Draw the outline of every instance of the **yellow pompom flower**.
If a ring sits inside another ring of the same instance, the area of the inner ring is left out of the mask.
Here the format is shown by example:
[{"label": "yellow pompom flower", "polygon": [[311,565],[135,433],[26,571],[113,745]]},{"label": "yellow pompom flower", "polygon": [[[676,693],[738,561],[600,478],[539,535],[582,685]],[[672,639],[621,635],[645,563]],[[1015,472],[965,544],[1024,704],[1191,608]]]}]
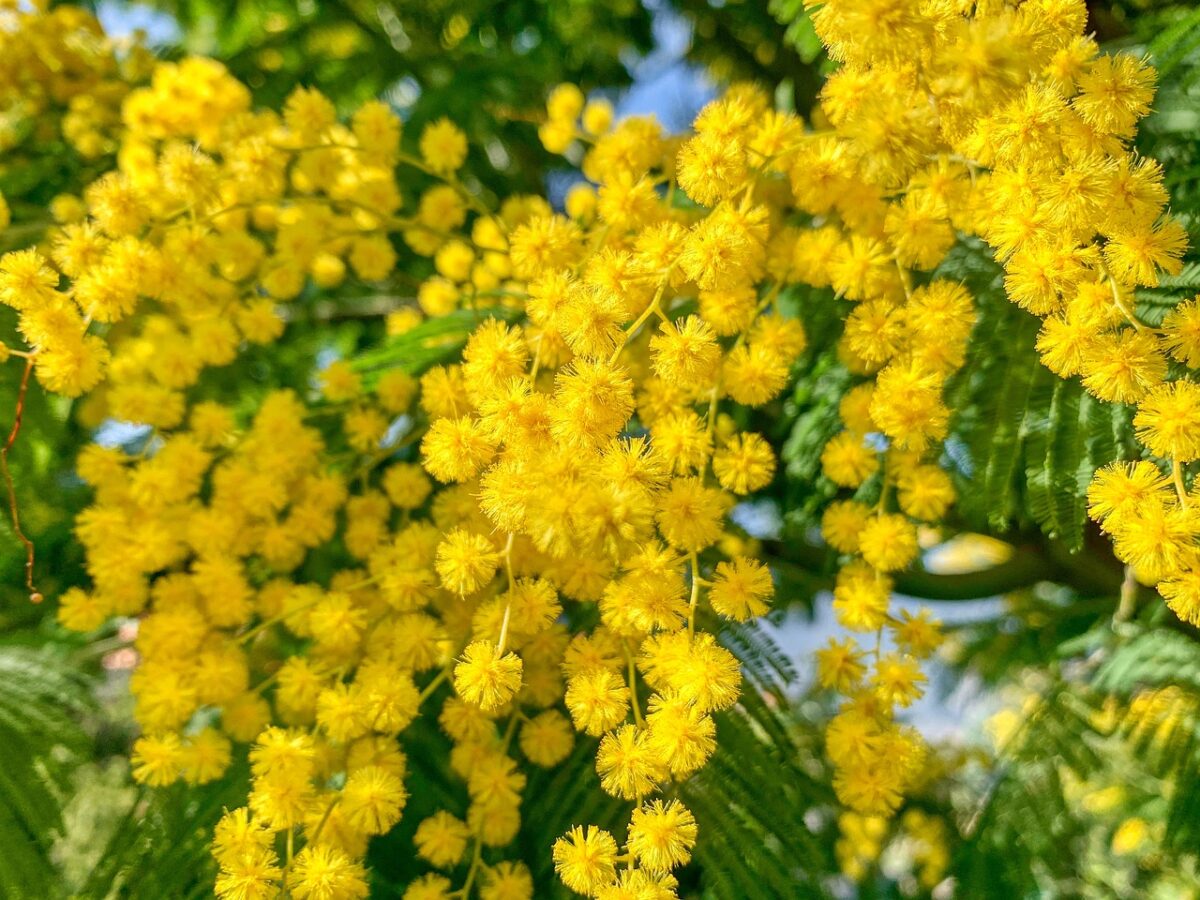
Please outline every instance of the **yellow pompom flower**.
[{"label": "yellow pompom flower", "polygon": [[506,705],[520,688],[523,668],[522,660],[513,652],[499,653],[497,646],[490,641],[483,640],[468,645],[454,670],[454,680],[456,691],[468,702],[476,705],[485,711],[494,711]]},{"label": "yellow pompom flower", "polygon": [[833,609],[840,624],[850,630],[868,632],[878,630],[886,621],[891,585],[888,579],[879,575],[866,566],[860,564],[846,567],[839,572],[834,591]]},{"label": "yellow pompom flower", "polygon": [[623,679],[617,674],[607,669],[594,669],[577,674],[569,679],[565,697],[565,702],[576,728],[594,736],[601,735],[624,720],[629,710],[629,691]]},{"label": "yellow pompom flower", "polygon": [[220,778],[230,766],[232,748],[230,740],[218,730],[208,727],[191,736],[184,744],[182,750],[182,777],[190,784],[206,784]]},{"label": "yellow pompom flower", "polygon": [[1176,359],[1193,369],[1200,367],[1200,300],[1194,298],[1178,305],[1165,316],[1162,323],[1164,348]]},{"label": "yellow pompom flower", "polygon": [[282,873],[276,853],[266,848],[256,847],[243,854],[231,858],[223,864],[215,882],[214,891],[218,897],[233,900],[265,900],[279,892],[279,880]]},{"label": "yellow pompom flower", "polygon": [[618,847],[615,840],[610,833],[594,826],[575,826],[563,837],[556,840],[551,851],[556,871],[568,889],[591,896],[615,878],[615,862]]},{"label": "yellow pompom flower", "polygon": [[723,488],[737,494],[747,494],[760,489],[770,483],[775,471],[775,458],[771,447],[761,435],[750,433],[734,435],[713,457],[713,470]]},{"label": "yellow pompom flower", "polygon": [[1169,607],[1179,619],[1194,626],[1200,625],[1200,571],[1188,569],[1159,582],[1157,588]]},{"label": "yellow pompom flower", "polygon": [[673,323],[664,323],[661,329],[651,339],[650,346],[654,369],[657,374],[669,382],[682,386],[700,388],[710,383],[716,372],[722,353],[711,328],[698,316],[692,315]]},{"label": "yellow pompom flower", "polygon": [[475,476],[494,457],[495,445],[486,435],[480,420],[464,417],[460,418],[438,418],[430,427],[421,442],[421,451],[424,465],[427,471],[440,481],[445,483],[466,481]]},{"label": "yellow pompom flower", "polygon": [[854,553],[858,551],[861,531],[872,514],[870,507],[855,501],[844,500],[831,503],[822,515],[821,526],[821,533],[827,543],[834,549],[842,553]]},{"label": "yellow pompom flower", "polygon": [[647,747],[663,761],[674,778],[682,779],[695,772],[705,764],[716,748],[715,724],[711,716],[705,714],[690,701],[669,693],[653,695],[649,701],[646,721],[648,726]]},{"label": "yellow pompom flower", "polygon": [[141,737],[134,744],[131,762],[133,776],[136,781],[155,787],[161,787],[174,783],[180,776],[186,758],[183,746],[177,734],[167,733],[162,735]]},{"label": "yellow pompom flower", "polygon": [[306,847],[298,853],[292,863],[288,879],[288,884],[292,894],[300,900],[357,900],[369,894],[365,868],[338,848],[325,845]]},{"label": "yellow pompom flower", "polygon": [[835,690],[840,693],[845,694],[857,687],[865,674],[863,659],[864,654],[851,637],[840,641],[830,637],[828,644],[816,652],[817,678],[822,687]]},{"label": "yellow pompom flower", "polygon": [[729,561],[717,563],[709,590],[709,600],[715,612],[734,621],[743,621],[765,614],[769,608],[770,600],[775,590],[770,571],[766,566],[758,561],[738,556]]},{"label": "yellow pompom flower", "polygon": [[498,568],[500,559],[491,542],[484,536],[458,527],[447,534],[437,548],[435,567],[443,585],[446,589],[462,595],[474,593],[490,581]]},{"label": "yellow pompom flower", "polygon": [[1087,492],[1089,515],[1108,531],[1112,531],[1122,518],[1133,511],[1145,502],[1160,499],[1170,486],[1170,481],[1154,463],[1142,460],[1130,463],[1118,462],[1096,471]]},{"label": "yellow pompom flower", "polygon": [[917,659],[928,657],[940,645],[943,639],[940,621],[934,619],[928,609],[921,609],[915,615],[907,610],[901,610],[897,622],[891,626],[897,645]]},{"label": "yellow pompom flower", "polygon": [[914,518],[931,522],[940,520],[954,501],[956,494],[951,477],[940,467],[932,465],[922,465],[901,474],[897,477],[898,489],[898,501],[901,509],[908,515]]},{"label": "yellow pompom flower", "polygon": [[861,533],[859,551],[866,562],[879,571],[888,572],[905,568],[916,558],[918,551],[916,527],[903,516],[892,514],[876,515],[868,520]]},{"label": "yellow pompom flower", "polygon": [[1093,340],[1083,359],[1083,383],[1085,388],[1098,398],[1110,402],[1127,403],[1138,402],[1150,389],[1164,382],[1167,372],[1167,362],[1160,350],[1157,338],[1152,334],[1126,329],[1116,333],[1099,335]]},{"label": "yellow pompom flower", "polygon": [[675,478],[660,498],[656,520],[663,537],[673,546],[688,552],[699,551],[713,544],[720,538],[722,518],[729,506],[729,497],[719,490],[705,486],[700,478]]},{"label": "yellow pompom flower", "polygon": [[694,201],[703,206],[712,206],[735,192],[744,182],[746,174],[745,151],[739,143],[715,134],[700,134],[685,143],[677,159],[677,176],[680,188]]},{"label": "yellow pompom flower", "polygon": [[609,129],[614,116],[614,111],[611,103],[603,99],[594,99],[587,102],[582,115],[582,122],[584,130],[590,135],[597,136],[601,135]]},{"label": "yellow pompom flower", "polygon": [[503,861],[485,871],[480,889],[480,900],[534,900],[534,883],[528,867],[522,862]]},{"label": "yellow pompom flower", "polygon": [[336,111],[331,101],[315,89],[299,86],[289,95],[284,108],[284,121],[287,127],[295,131],[302,140],[313,141],[319,138],[321,132],[333,125],[336,120]]},{"label": "yellow pompom flower", "polygon": [[544,768],[550,768],[562,762],[570,753],[574,745],[574,734],[569,720],[556,710],[546,710],[523,723],[519,731],[518,742],[522,752],[533,763]]},{"label": "yellow pompom flower", "polygon": [[638,799],[652,793],[663,776],[663,768],[660,761],[648,748],[645,731],[629,724],[605,735],[600,744],[596,765],[603,789],[610,794],[628,800]]},{"label": "yellow pompom flower", "polygon": [[112,609],[97,595],[75,587],[64,592],[58,601],[57,618],[60,624],[73,631],[84,632],[94,631],[102,626],[112,613]]},{"label": "yellow pompom flower", "polygon": [[923,694],[922,686],[926,680],[915,659],[898,654],[886,654],[877,661],[873,678],[873,684],[876,692],[882,701],[888,704],[906,707]]},{"label": "yellow pompom flower", "polygon": [[432,865],[441,868],[453,867],[461,859],[466,848],[469,834],[466,824],[446,811],[439,811],[422,821],[415,832],[414,839],[418,854]]},{"label": "yellow pompom flower", "polygon": [[629,848],[640,864],[651,872],[664,872],[688,862],[696,839],[697,827],[691,812],[675,799],[665,802],[657,799],[634,810],[629,830]]},{"label": "yellow pompom flower", "polygon": [[356,398],[361,390],[361,378],[345,360],[338,360],[333,362],[320,373],[320,383],[323,394],[331,401],[336,402],[350,400]]},{"label": "yellow pompom flower", "polygon": [[776,397],[786,386],[790,367],[788,361],[770,349],[754,344],[738,346],[730,351],[725,361],[723,383],[728,394],[734,401],[749,406],[761,406]]},{"label": "yellow pompom flower", "polygon": [[443,118],[426,126],[420,135],[419,147],[423,162],[436,174],[451,174],[461,167],[467,156],[467,137],[449,119]]},{"label": "yellow pompom flower", "polygon": [[848,431],[844,431],[830,440],[822,451],[821,458],[822,472],[832,481],[840,487],[858,488],[879,468],[878,456],[875,450],[870,447],[861,435]]},{"label": "yellow pompom flower", "polygon": [[1151,389],[1139,404],[1134,423],[1138,439],[1156,455],[1182,463],[1190,462],[1200,457],[1200,386],[1188,381],[1174,381]]},{"label": "yellow pompom flower", "polygon": [[422,506],[434,487],[428,477],[422,472],[420,467],[411,463],[395,463],[384,472],[382,486],[390,501],[399,509],[414,510]]},{"label": "yellow pompom flower", "polygon": [[363,833],[371,835],[385,833],[400,819],[401,813],[407,801],[407,793],[400,778],[382,767],[370,765],[350,773],[342,790],[340,803],[342,812],[348,823]]}]

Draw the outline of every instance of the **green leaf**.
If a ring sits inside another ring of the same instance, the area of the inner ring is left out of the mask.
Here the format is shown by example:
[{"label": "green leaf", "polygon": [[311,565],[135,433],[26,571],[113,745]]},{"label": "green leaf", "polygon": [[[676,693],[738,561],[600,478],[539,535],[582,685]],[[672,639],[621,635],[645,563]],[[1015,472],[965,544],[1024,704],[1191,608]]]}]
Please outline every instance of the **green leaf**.
[{"label": "green leaf", "polygon": [[519,314],[511,310],[489,309],[485,313],[463,308],[448,315],[427,319],[414,328],[394,338],[380,347],[359,354],[351,360],[352,367],[363,375],[367,387],[373,387],[383,373],[396,368],[417,376],[432,366],[456,356],[463,347],[472,331],[486,318],[497,318],[510,322],[515,320]]},{"label": "green leaf", "polygon": [[[1130,410],[1122,405],[1104,403],[1087,394],[1077,379],[1062,380],[1043,366],[1034,347],[1041,322],[1005,299],[996,264],[957,257],[946,274],[960,274],[973,285],[980,314],[964,366],[947,392],[953,415],[947,452],[959,473],[959,509],[969,524],[980,530],[1002,530],[1029,522],[1075,551],[1082,546],[1086,521],[1086,491],[1095,470],[1129,453]],[[964,247],[963,254],[978,252]]]},{"label": "green leaf", "polygon": [[0,646],[0,734],[0,873],[0,896],[19,898],[38,898],[52,895],[55,872],[51,856],[54,838],[62,829],[62,801],[71,789],[70,772],[91,753],[91,742],[80,721],[93,709],[87,681],[57,655],[22,647]]}]

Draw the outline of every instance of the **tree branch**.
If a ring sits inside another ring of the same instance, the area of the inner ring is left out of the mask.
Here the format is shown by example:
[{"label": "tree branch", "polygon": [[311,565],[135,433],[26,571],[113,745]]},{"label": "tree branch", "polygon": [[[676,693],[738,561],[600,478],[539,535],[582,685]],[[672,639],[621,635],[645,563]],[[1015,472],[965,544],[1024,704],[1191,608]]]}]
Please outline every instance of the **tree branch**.
[{"label": "tree branch", "polygon": [[[1034,586],[1041,581],[1065,584],[1086,595],[1118,595],[1121,581],[1121,573],[1086,551],[1072,554],[1055,541],[1016,544],[1012,557],[981,571],[950,574],[934,573],[918,565],[894,576],[896,593],[928,600],[949,601],[983,599]],[[834,557],[830,549],[802,542],[764,542],[768,563],[788,570],[790,575],[811,585],[814,590],[833,589]]]}]

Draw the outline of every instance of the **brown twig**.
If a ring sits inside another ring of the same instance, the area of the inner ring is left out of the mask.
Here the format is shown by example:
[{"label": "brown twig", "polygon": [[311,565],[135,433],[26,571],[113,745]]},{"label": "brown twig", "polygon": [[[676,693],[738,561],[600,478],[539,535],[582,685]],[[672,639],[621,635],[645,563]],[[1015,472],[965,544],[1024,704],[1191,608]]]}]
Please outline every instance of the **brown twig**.
[{"label": "brown twig", "polygon": [[41,593],[36,589],[33,578],[35,555],[34,544],[22,530],[13,480],[8,463],[8,454],[14,445],[20,431],[29,379],[34,363],[33,355],[26,358],[18,392],[13,426],[0,453],[0,468],[5,482],[10,513],[14,531],[26,550],[25,570],[26,574],[26,585],[30,592],[30,598],[33,603],[40,603],[43,598]]}]

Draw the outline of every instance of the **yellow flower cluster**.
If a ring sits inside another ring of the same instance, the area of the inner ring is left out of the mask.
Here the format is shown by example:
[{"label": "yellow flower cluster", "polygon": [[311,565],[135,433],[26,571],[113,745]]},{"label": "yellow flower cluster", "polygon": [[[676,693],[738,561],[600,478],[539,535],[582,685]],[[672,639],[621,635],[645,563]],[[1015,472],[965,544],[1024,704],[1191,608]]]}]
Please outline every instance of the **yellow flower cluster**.
[{"label": "yellow flower cluster", "polygon": [[[1200,307],[1185,303],[1156,331],[1134,318],[1132,290],[1176,266],[1184,243],[1179,225],[1160,215],[1166,197],[1157,165],[1131,155],[1127,143],[1149,103],[1152,73],[1135,59],[1101,56],[1083,31],[1083,0],[979,4],[967,15],[951,0],[829,0],[812,17],[839,69],[827,80],[812,127],[742,85],[702,109],[687,139],[671,139],[648,117],[613,122],[612,108],[567,85],[553,91],[540,137],[552,152],[578,152],[584,177],[559,214],[541,197],[512,197],[492,211],[455,176],[469,151],[465,135],[445,119],[428,126],[405,154],[399,120],[384,103],[369,102],[341,123],[327,97],[298,87],[280,113],[253,110],[248,90],[210,59],[163,63],[121,102],[118,166],[93,183],[42,245],[0,257],[0,301],[17,310],[24,357],[47,390],[80,397],[88,424],[112,418],[151,426],[141,453],[89,445],[77,465],[96,498],[76,523],[94,588],[66,592],[58,607],[64,626],[90,632],[112,616],[139,616],[134,777],[153,786],[220,778],[238,745],[247,745],[253,781],[246,805],[225,815],[214,837],[218,896],[250,900],[279,893],[318,900],[366,896],[365,845],[400,820],[407,798],[400,734],[424,711],[454,743],[449,762],[471,799],[463,816],[441,809],[417,825],[414,851],[432,870],[407,888],[407,900],[532,898],[530,871],[501,857],[517,835],[527,766],[555,767],[570,754],[578,731],[599,739],[596,766],[603,790],[634,805],[624,837],[579,822],[550,851],[566,887],[603,900],[670,898],[697,839],[697,822],[670,787],[700,770],[717,747],[715,715],[739,700],[738,660],[697,623],[758,617],[772,602],[772,574],[729,520],[735,503],[772,483],[777,463],[769,441],[737,424],[781,394],[807,337],[779,300],[791,285],[831,287],[846,313],[839,355],[860,381],[841,401],[842,431],[823,449],[823,473],[846,494],[825,510],[821,533],[841,559],[832,606],[849,635],[818,653],[818,681],[844,699],[825,736],[848,834],[871,835],[924,775],[926,746],[899,717],[924,692],[921,665],[942,639],[928,611],[894,613],[891,577],[918,559],[923,525],[936,526],[956,497],[939,455],[950,424],[942,389],[963,362],[976,311],[966,288],[931,274],[963,231],[995,247],[1012,299],[1047,320],[1040,348],[1047,365],[1109,401],[1139,402],[1138,429],[1150,452],[1174,463],[1177,497],[1155,462],[1101,473],[1091,503],[1127,558],[1187,617],[1200,620],[1200,562],[1180,464],[1200,457],[1194,384],[1167,378],[1166,356],[1200,364]],[[391,333],[466,309],[476,317],[459,358],[423,370],[368,373],[340,359],[322,369],[312,390],[269,390],[251,412],[222,401],[203,374],[283,335],[286,305],[316,292],[388,277],[402,248],[432,268],[413,306],[391,316]],[[945,867],[935,824],[912,819],[930,873]],[[396,168],[415,168],[429,184],[405,216]],[[55,14],[16,12],[16,43]],[[336,570],[318,582],[305,573],[316,554]],[[31,69],[41,90],[57,76]]]},{"label": "yellow flower cluster", "polygon": [[[945,820],[914,808],[906,811],[900,818],[898,836],[909,868],[913,870],[923,888],[930,891],[941,882],[950,863],[950,852],[947,842],[947,826]],[[839,866],[844,874],[856,881],[865,881],[878,861],[888,841],[893,838],[888,819],[880,816],[866,816],[847,810],[840,814],[837,821],[839,834],[835,849]]]},{"label": "yellow flower cluster", "polygon": [[889,613],[890,573],[912,563],[920,547],[914,523],[939,521],[954,498],[953,485],[937,464],[938,442],[947,434],[948,414],[940,398],[945,378],[961,365],[973,319],[972,300],[962,287],[920,274],[936,268],[961,232],[983,238],[1003,265],[1009,299],[1046,320],[1037,345],[1045,364],[1062,378],[1081,374],[1085,388],[1104,401],[1140,403],[1136,425],[1150,452],[1174,464],[1177,500],[1155,462],[1101,472],[1092,491],[1093,512],[1115,536],[1118,555],[1160,588],[1184,618],[1200,621],[1200,574],[1193,574],[1196,529],[1178,465],[1200,456],[1199,389],[1187,380],[1168,380],[1167,356],[1200,362],[1200,316],[1184,303],[1155,332],[1135,318],[1133,290],[1177,270],[1187,242],[1181,224],[1162,213],[1167,198],[1158,164],[1135,155],[1128,146],[1153,97],[1154,70],[1130,56],[1105,56],[1083,32],[1087,9],[1074,0],[978,5],[965,16],[955,3],[831,0],[812,11],[814,26],[839,67],[821,90],[821,113],[831,126],[795,146],[789,162],[792,193],[815,227],[797,240],[797,253],[811,260],[804,280],[831,286],[855,305],[846,320],[841,349],[847,367],[874,378],[847,393],[840,410],[846,429],[824,448],[823,471],[836,485],[859,492],[828,507],[821,526],[827,543],[850,558],[838,576],[833,609],[849,631],[876,632],[874,650],[836,639],[819,656],[820,681],[851,698],[829,726],[827,746],[841,800],[864,814],[889,814],[918,773],[919,745],[914,735],[890,725],[892,708],[908,706],[923,690],[917,660],[937,647],[937,627],[925,617]]},{"label": "yellow flower cluster", "polygon": [[[1200,564],[1195,543],[1200,527],[1186,487],[1183,466],[1200,458],[1200,385],[1171,371],[1170,360],[1190,369],[1200,365],[1200,305],[1195,299],[1176,306],[1156,329],[1137,317],[1135,290],[1179,272],[1188,237],[1182,224],[1165,212],[1168,197],[1161,167],[1130,148],[1139,120],[1149,112],[1156,76],[1151,66],[1128,55],[1104,55],[1083,31],[1087,9],[1071,0],[1043,0],[1013,8],[1002,5],[963,19],[940,4],[925,5],[835,1],[822,6],[813,19],[835,58],[845,62],[823,90],[824,106],[839,132],[848,132],[847,153],[863,160],[880,188],[891,191],[910,179],[883,219],[884,232],[905,235],[893,254],[898,261],[935,260],[951,225],[986,240],[1005,269],[1005,290],[1012,301],[1044,321],[1036,346],[1045,365],[1062,378],[1079,376],[1086,391],[1106,402],[1136,404],[1135,431],[1151,460],[1112,466],[1097,474],[1089,493],[1091,514],[1113,538],[1116,554],[1141,582],[1157,585],[1169,605],[1183,620],[1200,624]],[[952,202],[945,222],[933,213],[927,190],[931,184]],[[871,465],[846,453],[844,470],[863,473]],[[889,54],[893,44],[925,48],[919,56]],[[938,171],[912,175],[923,158],[935,157]],[[878,316],[868,329],[874,339],[887,332]],[[966,67],[980,59],[987,66],[969,75]],[[846,340],[856,350],[850,317]],[[872,23],[869,39],[856,26]],[[875,422],[891,438],[886,421]]]},{"label": "yellow flower cluster", "polygon": [[145,78],[154,61],[149,51],[135,42],[119,48],[105,35],[92,13],[80,7],[50,4],[44,0],[28,3],[0,2],[0,153],[26,140],[40,147],[52,147],[64,139],[83,159],[95,159],[116,149],[121,123],[121,105],[131,86]]},{"label": "yellow flower cluster", "polygon": [[[574,729],[602,738],[597,766],[606,791],[637,803],[621,855],[613,837],[590,826],[572,831],[552,851],[566,884],[589,894],[674,896],[672,870],[690,859],[697,823],[681,802],[653,795],[701,767],[715,748],[714,714],[737,701],[740,679],[736,658],[695,625],[702,608],[739,622],[768,608],[773,580],[727,523],[735,498],[765,487],[775,474],[775,456],[763,436],[738,432],[727,410],[766,403],[779,393],[804,342],[803,328],[774,309],[786,272],[758,299],[777,204],[755,195],[764,174],[747,154],[739,186],[713,212],[683,211],[665,191],[675,147],[651,120],[632,120],[597,137],[584,166],[599,186],[585,216],[563,217],[538,198],[513,198],[493,215],[453,177],[467,146],[450,122],[433,123],[419,138],[420,159],[400,153],[401,124],[383,104],[369,102],[342,125],[327,98],[301,87],[280,113],[252,111],[248,92],[214,62],[165,63],[125,99],[119,165],[85,190],[78,215],[35,247],[0,257],[0,300],[17,311],[25,356],[47,390],[86,398],[85,420],[121,419],[151,427],[140,453],[89,445],[77,465],[96,498],[76,523],[94,586],[59,598],[63,625],[90,632],[112,616],[139,616],[134,777],[152,786],[213,781],[227,770],[236,744],[248,744],[253,784],[246,805],[223,818],[214,839],[221,897],[362,897],[367,889],[361,862],[369,837],[390,830],[406,806],[405,759],[396,739],[449,679],[456,689],[437,715],[471,799],[464,821],[443,810],[418,825],[415,850],[436,870],[471,860],[460,890],[489,898],[532,897],[530,873],[518,862],[484,864],[481,850],[507,846],[516,835],[525,776],[517,759],[553,767],[571,751]],[[420,307],[433,315],[468,306],[481,315],[458,362],[413,375],[390,370],[369,385],[344,361],[321,371],[319,395],[269,391],[249,417],[205,390],[204,373],[283,333],[283,306],[309,289],[384,278],[396,264],[395,233],[438,271],[420,290]],[[710,109],[708,127],[750,147],[767,99],[749,91]],[[438,177],[408,218],[399,216],[398,164]],[[306,580],[303,564],[317,550],[341,560],[327,584]],[[409,887],[406,897],[443,897],[455,887],[434,871]],[[597,130],[612,116],[596,105],[582,111]],[[597,607],[599,624],[567,629]],[[685,313],[700,288],[700,312]]]}]

